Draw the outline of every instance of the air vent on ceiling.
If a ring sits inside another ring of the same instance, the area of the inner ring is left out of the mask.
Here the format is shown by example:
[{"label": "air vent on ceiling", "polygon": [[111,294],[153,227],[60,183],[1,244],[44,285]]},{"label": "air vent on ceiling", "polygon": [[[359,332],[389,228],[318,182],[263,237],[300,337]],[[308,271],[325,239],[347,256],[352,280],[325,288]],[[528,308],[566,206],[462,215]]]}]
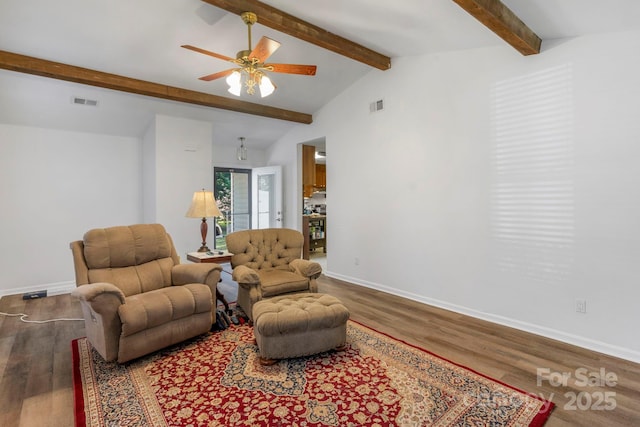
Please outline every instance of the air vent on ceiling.
[{"label": "air vent on ceiling", "polygon": [[381,99],[370,103],[370,111],[371,113],[380,111],[384,109],[384,103],[383,99]]},{"label": "air vent on ceiling", "polygon": [[95,100],[88,99],[77,97],[73,97],[72,99],[72,103],[78,105],[97,106],[99,101]]}]

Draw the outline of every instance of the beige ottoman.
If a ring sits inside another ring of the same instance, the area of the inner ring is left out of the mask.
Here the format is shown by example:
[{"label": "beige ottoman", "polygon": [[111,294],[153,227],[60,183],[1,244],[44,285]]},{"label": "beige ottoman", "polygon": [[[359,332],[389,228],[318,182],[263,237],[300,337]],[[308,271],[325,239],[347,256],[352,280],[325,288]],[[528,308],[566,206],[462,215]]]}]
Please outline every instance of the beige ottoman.
[{"label": "beige ottoman", "polygon": [[329,295],[317,293],[297,293],[258,301],[253,307],[254,333],[260,354],[261,360],[264,364],[275,363],[276,359],[290,358],[310,355],[334,349],[344,348],[346,341],[346,323],[349,317],[349,310],[336,298]]}]

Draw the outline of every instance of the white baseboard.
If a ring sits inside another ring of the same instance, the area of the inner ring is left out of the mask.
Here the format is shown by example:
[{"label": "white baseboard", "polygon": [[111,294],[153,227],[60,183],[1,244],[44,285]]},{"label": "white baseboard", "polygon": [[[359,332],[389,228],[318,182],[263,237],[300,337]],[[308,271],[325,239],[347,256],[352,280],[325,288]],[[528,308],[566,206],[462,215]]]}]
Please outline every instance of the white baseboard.
[{"label": "white baseboard", "polygon": [[9,289],[4,289],[0,290],[0,297],[8,295],[25,294],[23,293],[45,290],[47,291],[47,296],[59,295],[64,294],[70,293],[76,286],[75,282],[58,282],[47,284],[37,285],[26,287],[15,288]]},{"label": "white baseboard", "polygon": [[323,273],[329,277],[381,291],[422,303],[444,309],[501,325],[506,326],[587,349],[634,362],[640,364],[640,352],[631,349],[610,344],[546,327],[514,319],[480,311],[411,293],[402,291],[375,283],[327,271]]}]

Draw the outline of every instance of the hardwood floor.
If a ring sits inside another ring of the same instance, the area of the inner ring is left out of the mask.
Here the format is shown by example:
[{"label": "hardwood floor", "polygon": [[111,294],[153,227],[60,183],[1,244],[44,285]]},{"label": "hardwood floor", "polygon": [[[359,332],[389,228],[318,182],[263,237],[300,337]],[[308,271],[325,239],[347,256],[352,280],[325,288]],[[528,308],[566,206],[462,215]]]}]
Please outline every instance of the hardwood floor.
[{"label": "hardwood floor", "polygon": [[[352,319],[508,384],[551,400],[557,405],[546,426],[625,426],[640,425],[640,365],[545,338],[418,303],[396,296],[324,277],[319,280],[320,291],[339,297],[350,310]],[[73,426],[73,397],[71,371],[71,340],[85,335],[83,322],[60,322],[41,324],[25,324],[17,318],[0,316],[0,426],[45,426],[62,427]],[[28,313],[31,320],[66,317],[81,318],[80,306],[68,294],[26,301],[19,296],[4,296],[0,301],[0,311],[12,313]],[[617,375],[616,385],[582,385],[597,382],[597,376],[586,381],[579,370]],[[567,386],[553,385],[545,379],[538,386],[537,369],[547,369],[554,380],[562,373],[571,373]],[[593,405],[597,407],[616,406],[612,410],[578,409]]]},{"label": "hardwood floor", "polygon": [[[21,322],[19,318],[0,316],[0,426],[22,426],[26,427],[39,426],[65,427],[74,425],[73,412],[73,397],[71,367],[71,348],[70,343],[72,339],[84,336],[84,322],[76,321],[68,321],[38,324]],[[0,301],[0,311],[8,313],[27,313],[29,321],[56,318],[82,318],[79,304],[68,295],[55,296],[39,299],[23,301],[21,295],[3,297]]]}]

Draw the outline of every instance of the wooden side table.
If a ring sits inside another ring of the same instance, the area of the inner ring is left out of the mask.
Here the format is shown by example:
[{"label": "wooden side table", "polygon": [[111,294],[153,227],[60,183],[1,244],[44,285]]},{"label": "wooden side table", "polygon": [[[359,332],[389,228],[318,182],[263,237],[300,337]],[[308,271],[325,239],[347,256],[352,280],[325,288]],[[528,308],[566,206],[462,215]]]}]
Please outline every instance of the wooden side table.
[{"label": "wooden side table", "polygon": [[217,252],[213,252],[213,255],[209,255],[205,252],[191,252],[187,254],[187,259],[192,262],[197,263],[216,263],[220,264],[225,263],[230,263],[233,254],[229,252],[223,252],[221,255]]},{"label": "wooden side table", "polygon": [[[187,253],[187,260],[196,263],[216,263],[221,264],[226,263],[230,263],[233,254],[225,251],[221,254],[217,251],[213,251],[211,255],[205,252],[191,252]],[[225,308],[226,312],[229,312],[229,306],[223,294],[216,289],[216,299],[221,301]]]}]

